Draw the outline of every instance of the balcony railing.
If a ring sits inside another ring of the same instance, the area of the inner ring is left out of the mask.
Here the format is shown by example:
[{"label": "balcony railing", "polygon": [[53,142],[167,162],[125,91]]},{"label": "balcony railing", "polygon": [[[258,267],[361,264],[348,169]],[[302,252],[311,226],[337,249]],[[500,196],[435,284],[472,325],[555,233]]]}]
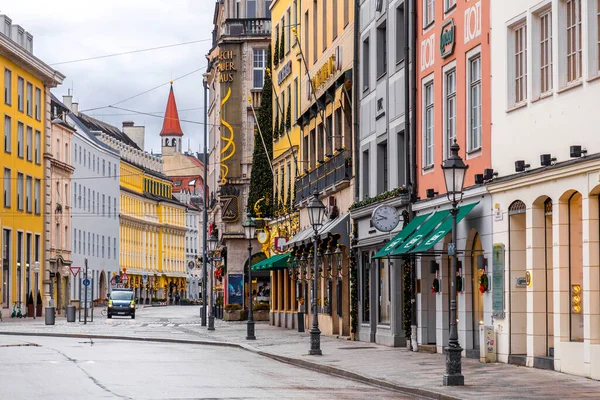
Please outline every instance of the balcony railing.
[{"label": "balcony railing", "polygon": [[295,186],[296,195],[295,202],[297,204],[310,197],[316,188],[319,192],[329,187],[344,181],[350,180],[352,176],[352,161],[350,157],[350,152],[346,150],[335,155],[330,159],[305,175],[296,179]]},{"label": "balcony railing", "polygon": [[252,18],[250,19],[226,19],[221,28],[221,36],[271,36],[271,20],[263,18]]}]

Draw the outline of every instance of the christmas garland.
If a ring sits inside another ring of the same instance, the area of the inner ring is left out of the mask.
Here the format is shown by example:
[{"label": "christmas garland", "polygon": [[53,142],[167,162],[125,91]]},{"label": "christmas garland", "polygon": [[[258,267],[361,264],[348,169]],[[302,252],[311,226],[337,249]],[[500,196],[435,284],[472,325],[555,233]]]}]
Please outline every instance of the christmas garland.
[{"label": "christmas garland", "polygon": [[350,211],[355,209],[369,205],[384,200],[396,197],[403,194],[408,194],[408,190],[404,187],[400,187],[380,194],[375,197],[371,198],[367,198],[364,200],[353,203],[349,208]]},{"label": "christmas garland", "polygon": [[433,283],[431,289],[432,293],[439,293],[440,291],[440,283],[438,278],[435,278],[433,281]]},{"label": "christmas garland", "polygon": [[356,246],[357,242],[357,222],[354,221],[352,230],[351,247],[349,262],[350,290],[350,315],[351,333],[356,334],[358,331],[358,304],[359,300],[358,295],[358,279],[357,256]]}]

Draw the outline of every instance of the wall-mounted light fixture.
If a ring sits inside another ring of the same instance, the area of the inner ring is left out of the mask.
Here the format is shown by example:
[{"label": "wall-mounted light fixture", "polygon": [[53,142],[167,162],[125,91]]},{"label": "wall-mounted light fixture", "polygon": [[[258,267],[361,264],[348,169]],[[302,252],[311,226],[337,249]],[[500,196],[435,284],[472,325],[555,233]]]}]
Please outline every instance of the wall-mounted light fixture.
[{"label": "wall-mounted light fixture", "polygon": [[515,161],[515,171],[518,172],[523,172],[527,169],[530,168],[530,164],[526,164],[524,160],[519,160]]},{"label": "wall-mounted light fixture", "polygon": [[587,150],[582,148],[582,146],[580,145],[572,145],[574,146],[570,146],[570,157],[574,158],[578,158],[583,157],[587,154]]},{"label": "wall-mounted light fixture", "polygon": [[482,174],[474,174],[475,184],[477,184],[479,185],[484,183],[484,175]]},{"label": "wall-mounted light fixture", "polygon": [[438,192],[431,188],[427,189],[426,190],[426,194],[427,198],[432,198],[439,194]]},{"label": "wall-mounted light fixture", "polygon": [[430,263],[430,273],[432,274],[436,274],[439,269],[439,265],[435,260],[431,260]]},{"label": "wall-mounted light fixture", "polygon": [[484,181],[488,181],[498,176],[498,172],[494,172],[494,170],[490,168],[491,169],[484,169],[483,178]]},{"label": "wall-mounted light fixture", "polygon": [[540,162],[542,166],[551,166],[556,160],[557,159],[550,154],[541,154],[540,157]]}]

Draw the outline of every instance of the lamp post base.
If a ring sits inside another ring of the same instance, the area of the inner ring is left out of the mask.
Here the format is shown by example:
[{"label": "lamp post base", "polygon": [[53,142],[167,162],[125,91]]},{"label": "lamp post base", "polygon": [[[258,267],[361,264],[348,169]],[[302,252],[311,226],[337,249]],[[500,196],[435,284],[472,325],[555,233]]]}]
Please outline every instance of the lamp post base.
[{"label": "lamp post base", "polygon": [[310,355],[322,355],[322,352],[320,346],[320,336],[321,332],[318,328],[313,326],[310,332],[310,340],[311,346],[309,352]]},{"label": "lamp post base", "polygon": [[256,340],[255,333],[255,325],[254,321],[247,321],[247,334],[246,339],[249,340]]},{"label": "lamp post base", "polygon": [[215,330],[214,323],[214,316],[210,315],[208,318],[208,328],[206,328],[210,331],[214,331]]},{"label": "lamp post base", "polygon": [[443,377],[443,386],[464,386],[464,377],[461,372],[462,372],[461,365],[461,357],[462,349],[459,345],[459,347],[445,347],[444,349],[446,353],[446,372]]}]

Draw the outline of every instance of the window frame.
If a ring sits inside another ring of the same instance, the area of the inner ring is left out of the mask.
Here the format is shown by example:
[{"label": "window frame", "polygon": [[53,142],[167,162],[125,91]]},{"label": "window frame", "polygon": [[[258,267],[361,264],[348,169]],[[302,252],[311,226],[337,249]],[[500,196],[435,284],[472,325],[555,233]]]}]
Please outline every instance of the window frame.
[{"label": "window frame", "polygon": [[[528,78],[527,70],[528,66],[527,53],[528,55],[527,40],[528,22],[526,16],[520,16],[514,22],[507,25],[507,69],[508,73],[507,80],[507,110],[509,111],[514,108],[517,108],[527,103],[529,98],[528,93]],[[520,68],[524,73],[518,76],[517,69],[517,57],[520,56]],[[520,45],[525,46],[518,49],[517,42],[519,34],[521,39]],[[517,89],[519,79],[522,81],[522,87],[520,92]],[[518,97],[521,93],[523,97]]]},{"label": "window frame", "polygon": [[[466,57],[467,75],[467,95],[466,97],[467,105],[466,109],[467,113],[467,154],[473,153],[479,151],[482,147],[483,125],[482,121],[483,113],[483,103],[482,96],[483,92],[482,75],[482,60],[481,49],[479,46],[467,53]],[[478,132],[475,138],[474,131],[475,128],[473,116],[474,112],[473,97],[473,90],[478,87],[479,92],[478,105],[477,110],[479,119],[478,120]],[[474,79],[472,67],[474,62],[478,62],[478,77]]]},{"label": "window frame", "polygon": [[33,116],[33,84],[27,80],[26,85],[26,97],[25,104],[26,114],[31,117]]},{"label": "window frame", "polygon": [[17,76],[17,111],[24,113],[24,107],[25,101],[24,103],[25,91],[25,81],[23,77],[19,76]]},{"label": "window frame", "polygon": [[[13,71],[8,68],[4,68],[4,103],[9,106],[12,106],[12,72]],[[8,80],[7,78],[8,75]],[[8,81],[8,86],[7,84]]]},{"label": "window frame", "polygon": [[41,121],[42,109],[42,100],[41,89],[37,87],[35,87],[35,119],[39,121]]},{"label": "window frame", "polygon": [[39,130],[35,130],[34,146],[34,150],[35,164],[40,165],[41,165],[41,146],[42,148],[41,139],[41,133]]},{"label": "window frame", "polygon": [[23,159],[25,158],[25,126],[23,122],[19,121],[17,121],[17,157]]},{"label": "window frame", "polygon": [[[433,73],[423,79],[421,83],[422,94],[422,126],[421,130],[422,148],[422,171],[433,169],[435,160],[435,87],[434,77]],[[427,113],[431,111],[431,127],[428,127],[427,123]],[[427,91],[430,87],[431,91],[431,103],[428,103],[427,95]],[[429,129],[431,134],[430,141],[430,145],[428,144],[427,137],[429,134]]]},{"label": "window frame", "polygon": [[3,182],[3,204],[4,208],[12,208],[12,169],[4,167]]},{"label": "window frame", "polygon": [[423,30],[425,30],[434,25],[435,21],[435,0],[423,0]]},{"label": "window frame", "polygon": [[5,114],[4,119],[4,152],[10,154],[12,154],[12,117],[9,115]]},{"label": "window frame", "polygon": [[[456,64],[456,60],[444,66],[443,74],[444,78],[443,82],[444,104],[443,110],[444,114],[443,119],[443,133],[444,131],[443,140],[444,144],[443,149],[444,159],[447,159],[450,155],[450,147],[452,143],[452,139],[456,139],[457,119],[457,85]],[[453,82],[453,92],[449,92],[449,76],[454,75]],[[449,109],[450,101],[453,101],[454,112],[452,118],[450,118]],[[453,125],[453,134],[451,138],[449,134],[450,125],[451,121]]]},{"label": "window frame", "polygon": [[[562,3],[563,12],[560,17],[563,19],[565,31],[564,52],[562,55],[566,56],[565,72],[566,82],[565,86],[569,86],[580,82],[583,76],[583,38],[584,34],[582,29],[583,21],[581,0],[564,0]],[[576,17],[579,17],[570,26],[568,18],[570,4],[572,4],[576,2],[575,9],[577,12]],[[574,32],[576,44],[574,49],[570,49],[570,42],[569,35]],[[572,78],[570,75],[570,58],[573,57],[575,70]]]},{"label": "window frame", "polygon": [[[266,49],[260,48],[253,48],[253,81],[252,83],[253,89],[260,90],[263,88],[265,79],[265,69],[267,64],[266,61]],[[260,72],[262,77],[261,80],[261,85],[257,86],[255,81],[256,76],[254,75],[258,72]],[[260,56],[257,58],[258,53],[262,54],[262,57]],[[257,65],[257,61],[262,65]]]}]

